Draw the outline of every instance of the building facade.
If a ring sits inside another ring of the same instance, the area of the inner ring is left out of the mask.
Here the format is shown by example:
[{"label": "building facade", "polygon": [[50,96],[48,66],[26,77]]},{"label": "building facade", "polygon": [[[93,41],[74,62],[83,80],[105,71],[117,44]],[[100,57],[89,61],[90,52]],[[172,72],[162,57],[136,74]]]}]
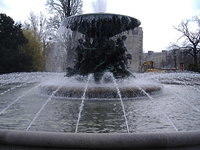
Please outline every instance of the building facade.
[{"label": "building facade", "polygon": [[[173,69],[178,70],[176,69],[183,70],[191,70],[191,68],[194,62],[193,61],[193,57],[189,54],[187,53],[185,49],[176,49],[172,50],[163,50],[162,52],[158,52],[148,51],[148,52],[143,54],[143,59],[142,72],[147,71],[147,69],[152,69],[150,68],[159,69]],[[199,55],[198,57],[200,57]],[[150,64],[152,65],[149,65]]]},{"label": "building facade", "polygon": [[143,31],[141,27],[139,27],[133,30],[128,31],[127,36],[127,38],[125,42],[127,50],[128,50],[128,54],[129,52],[132,56],[132,58],[130,66],[130,71],[135,72],[141,72],[142,67],[143,51]]},{"label": "building facade", "polygon": [[167,51],[163,50],[162,52],[158,52],[148,51],[148,52],[143,54],[143,65],[142,64],[143,71],[147,69],[143,67],[145,67],[144,65],[147,64],[149,63],[147,62],[152,62],[152,63],[151,67],[154,68],[162,68],[169,67],[167,63],[167,61],[169,53]]}]

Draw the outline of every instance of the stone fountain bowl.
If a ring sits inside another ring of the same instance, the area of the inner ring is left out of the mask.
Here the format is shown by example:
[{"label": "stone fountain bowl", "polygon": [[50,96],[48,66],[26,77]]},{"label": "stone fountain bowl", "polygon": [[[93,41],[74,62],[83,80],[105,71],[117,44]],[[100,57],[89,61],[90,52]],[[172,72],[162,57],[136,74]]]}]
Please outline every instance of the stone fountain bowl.
[{"label": "stone fountain bowl", "polygon": [[[119,88],[122,98],[132,98],[136,97],[145,96],[145,92],[151,95],[161,91],[162,88],[160,86],[154,85],[150,85],[146,86],[142,86],[142,87],[139,88],[135,86],[135,87],[128,86],[126,87],[119,87]],[[119,97],[119,96],[115,87],[111,87],[96,86],[94,87],[88,87],[85,97],[88,99],[107,99],[105,100],[112,99],[118,99]],[[71,87],[65,86],[61,86],[59,91],[54,95],[58,97],[76,98],[80,98],[83,96],[84,88],[85,87],[69,86]],[[41,92],[44,93],[48,95],[50,95],[60,87],[56,85],[46,85],[41,87]],[[141,91],[141,89],[142,88],[145,91]]]},{"label": "stone fountain bowl", "polygon": [[89,14],[77,15],[66,18],[63,23],[63,26],[72,30],[73,31],[77,31],[87,36],[92,38],[99,37],[112,37],[118,34],[128,30],[133,29],[141,24],[140,21],[132,17],[123,15],[116,14],[102,13],[92,13],[94,14]]}]

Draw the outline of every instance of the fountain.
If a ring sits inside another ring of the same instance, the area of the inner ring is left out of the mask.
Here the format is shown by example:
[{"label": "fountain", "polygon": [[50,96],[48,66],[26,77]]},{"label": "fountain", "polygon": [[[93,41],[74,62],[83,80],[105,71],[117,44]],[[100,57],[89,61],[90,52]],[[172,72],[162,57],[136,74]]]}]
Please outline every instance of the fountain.
[{"label": "fountain", "polygon": [[[129,71],[127,60],[131,58],[127,53],[126,47],[123,41],[127,38],[121,33],[134,28],[140,25],[139,21],[131,17],[120,15],[99,13],[101,14],[92,14],[80,15],[67,18],[63,24],[65,31],[76,32],[80,35],[75,45],[73,57],[76,58],[71,66],[67,68],[67,73],[16,73],[0,75],[0,129],[15,130],[20,130],[16,132],[0,130],[0,136],[4,145],[9,144],[21,146],[26,142],[26,146],[38,146],[70,148],[114,148],[158,148],[199,145],[200,134],[189,133],[192,131],[199,131],[200,123],[200,103],[199,99],[200,83],[200,75],[193,73],[133,73]],[[79,133],[66,135],[58,133],[36,133],[31,131],[37,131]],[[116,135],[104,134],[84,134],[87,133],[121,133]],[[123,133],[139,133],[138,135]],[[137,141],[142,137],[145,141]],[[49,145],[50,141],[54,141],[52,145]],[[188,140],[189,135],[193,140]],[[175,132],[172,135],[168,132]],[[174,140],[178,143],[174,145]],[[167,139],[168,146],[165,144]]]},{"label": "fountain", "polygon": [[127,50],[125,46],[124,41],[126,40],[126,36],[118,36],[116,40],[111,38],[121,33],[129,30],[139,26],[140,22],[136,19],[131,17],[121,15],[101,13],[97,14],[87,14],[69,17],[65,20],[63,24],[66,28],[79,33],[83,34],[84,38],[78,39],[78,44],[74,51],[75,59],[73,68],[67,68],[67,76],[72,76],[76,74],[83,75],[87,75],[93,73],[96,82],[99,82],[105,72],[112,72],[115,78],[123,78],[130,75],[127,63],[130,58],[130,54],[127,54]]},{"label": "fountain", "polygon": [[[78,38],[72,40],[75,42],[74,46],[68,54],[73,61],[70,63],[71,67],[67,67],[67,71],[66,76],[68,77],[79,76],[77,80],[83,80],[91,73],[96,84],[87,88],[87,94],[88,98],[118,98],[119,94],[116,93],[116,89],[112,83],[116,79],[134,78],[133,73],[129,71],[128,60],[132,58],[128,52],[125,43],[126,37],[123,33],[129,30],[133,30],[140,25],[140,21],[134,18],[127,16],[114,14],[102,13],[96,13],[92,14],[87,14],[68,17],[63,23],[61,28],[63,29],[61,34],[65,35],[65,39],[68,38],[65,33],[72,32],[79,34]],[[161,87],[157,86],[155,85],[144,85],[143,87],[139,88],[135,86],[123,86],[117,87],[120,91],[122,97],[129,97],[129,98],[137,96],[141,94],[141,88],[145,91],[152,93],[161,90]],[[71,85],[63,85],[60,90],[56,95],[68,97],[75,97],[80,96],[83,88],[79,86],[75,87]],[[59,85],[45,85],[44,91],[52,94],[56,89]],[[111,84],[105,84],[105,82],[111,82]]]}]

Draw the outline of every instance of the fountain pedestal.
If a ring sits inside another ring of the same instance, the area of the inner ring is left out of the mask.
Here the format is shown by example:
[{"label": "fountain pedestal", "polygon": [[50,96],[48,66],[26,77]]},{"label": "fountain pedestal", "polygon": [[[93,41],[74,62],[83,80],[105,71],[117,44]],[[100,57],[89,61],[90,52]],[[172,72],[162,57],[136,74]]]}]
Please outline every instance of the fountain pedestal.
[{"label": "fountain pedestal", "polygon": [[100,80],[104,72],[112,72],[115,78],[122,78],[127,77],[131,75],[128,70],[128,60],[132,58],[127,52],[126,47],[124,43],[127,37],[119,34],[139,26],[141,22],[136,19],[128,16],[121,15],[100,13],[101,14],[87,14],[69,17],[64,21],[63,25],[67,28],[80,33],[84,36],[78,40],[78,46],[74,49],[75,57],[75,66],[72,68],[67,68],[67,76],[78,75],[87,75],[93,73],[97,83]]}]

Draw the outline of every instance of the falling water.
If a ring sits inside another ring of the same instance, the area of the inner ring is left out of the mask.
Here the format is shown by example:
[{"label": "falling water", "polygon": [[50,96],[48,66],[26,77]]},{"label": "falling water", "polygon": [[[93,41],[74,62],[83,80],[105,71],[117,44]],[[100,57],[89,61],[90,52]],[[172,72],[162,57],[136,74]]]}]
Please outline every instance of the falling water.
[{"label": "falling water", "polygon": [[61,87],[58,87],[57,90],[55,90],[52,94],[42,106],[33,119],[30,123],[26,130],[27,132],[29,130],[32,125],[38,117],[47,104],[51,101],[53,96],[55,96],[55,94],[59,91]]},{"label": "falling water", "polygon": [[84,105],[85,97],[87,90],[89,82],[92,76],[92,75],[91,73],[88,77],[86,85],[84,91],[82,98],[81,97],[82,101],[81,104],[79,108],[79,112],[77,121],[76,126],[75,133],[79,132],[78,131],[78,128],[81,116],[81,114],[83,110]]},{"label": "falling water", "polygon": [[[162,112],[161,114],[164,116],[165,116],[165,119],[166,117],[168,121],[175,130],[177,133],[178,131],[178,130],[174,123],[172,121],[167,114]],[[148,94],[145,90],[138,86],[139,89],[151,100],[153,100],[153,97]]]},{"label": "falling water", "polygon": [[[167,114],[166,114],[162,112],[163,116],[165,116],[165,119],[166,117],[168,121],[175,130],[177,133],[178,129],[177,128]],[[137,85],[136,87],[140,90],[142,91],[140,92],[142,92],[151,100],[153,100],[153,97],[148,94],[144,89]],[[129,72],[133,75],[133,74],[130,70]]]},{"label": "falling water", "polygon": [[27,85],[27,83],[23,83],[23,84],[18,85],[7,90],[1,93],[0,92],[0,96],[1,96],[11,91],[16,89]]},{"label": "falling water", "polygon": [[[161,115],[162,113],[165,117],[165,119],[166,117],[168,121],[175,130],[177,133],[178,130],[174,123],[172,121],[167,114],[162,112]],[[146,94],[147,97],[151,100],[153,100],[153,96],[152,98],[145,90],[140,87],[137,88],[140,88],[143,93]]]},{"label": "falling water", "polygon": [[136,86],[139,90],[145,94],[149,99],[153,100],[153,99],[144,89],[139,86]]},{"label": "falling water", "polygon": [[167,119],[171,125],[175,130],[177,133],[178,131],[178,130],[174,123],[172,121],[167,114],[163,113],[163,116],[164,114],[165,118],[167,118]]},{"label": "falling water", "polygon": [[[148,98],[152,100],[153,98],[143,89],[139,86],[137,85],[135,85],[141,92],[145,94]],[[132,73],[134,72],[131,72],[129,69],[128,71],[132,74],[131,75],[135,77],[136,76]]]},{"label": "falling water", "polygon": [[21,99],[31,92],[35,89],[41,86],[41,84],[38,85],[32,88],[25,93],[21,96],[19,97],[15,100],[2,110],[0,112],[0,116],[2,114],[14,104],[16,103]]},{"label": "falling water", "polygon": [[128,134],[129,133],[129,129],[128,122],[126,115],[124,104],[122,100],[121,92],[120,91],[117,83],[115,78],[114,78],[113,74],[111,74],[113,81],[117,90],[118,95],[120,99],[121,104],[124,116],[127,129]]}]

